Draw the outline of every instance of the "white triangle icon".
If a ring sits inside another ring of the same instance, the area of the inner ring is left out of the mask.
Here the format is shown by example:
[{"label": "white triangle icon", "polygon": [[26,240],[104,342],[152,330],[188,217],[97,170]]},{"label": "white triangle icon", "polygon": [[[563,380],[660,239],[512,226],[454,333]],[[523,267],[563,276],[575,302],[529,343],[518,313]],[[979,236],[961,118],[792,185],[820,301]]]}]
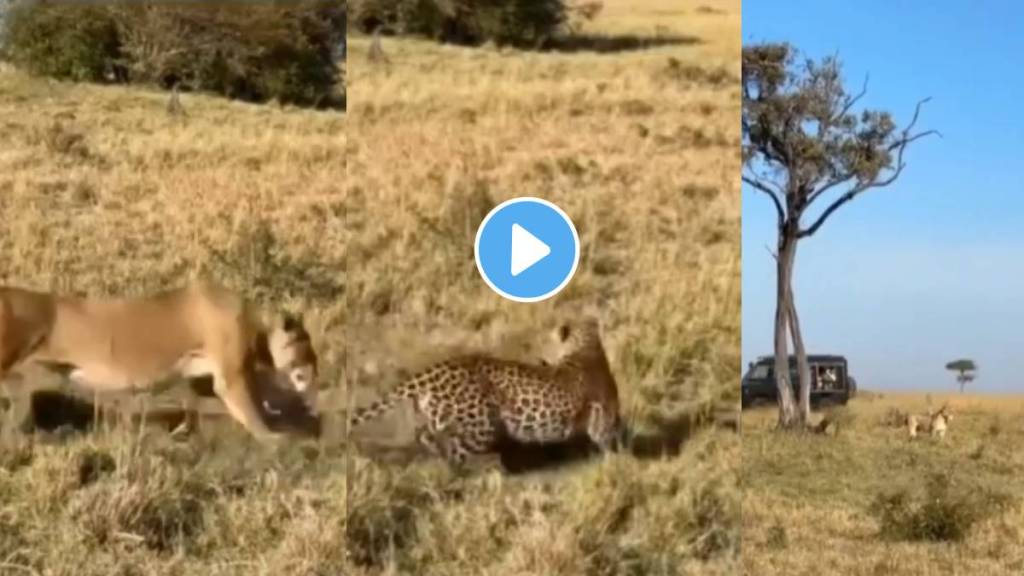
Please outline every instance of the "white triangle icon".
[{"label": "white triangle icon", "polygon": [[532,234],[519,225],[514,223],[512,227],[511,246],[511,273],[514,278],[547,256],[551,253],[551,248]]}]

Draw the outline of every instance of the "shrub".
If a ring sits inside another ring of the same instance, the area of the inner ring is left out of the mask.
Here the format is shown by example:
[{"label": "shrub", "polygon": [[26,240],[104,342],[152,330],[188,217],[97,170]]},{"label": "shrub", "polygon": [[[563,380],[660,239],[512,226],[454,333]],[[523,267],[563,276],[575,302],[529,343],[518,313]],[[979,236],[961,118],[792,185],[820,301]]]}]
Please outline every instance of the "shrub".
[{"label": "shrub", "polygon": [[400,34],[420,35],[447,42],[472,45],[492,41],[500,45],[510,45],[539,47],[568,26],[573,15],[589,18],[597,13],[590,4],[577,11],[564,0],[358,0],[352,4],[353,24],[366,33],[380,26],[390,29]]},{"label": "shrub", "polygon": [[905,490],[901,490],[879,495],[872,504],[871,510],[878,519],[882,536],[893,540],[916,541],[962,541],[974,524],[995,514],[1011,502],[1005,494],[982,490],[974,490],[956,486],[947,474],[935,474],[929,478],[923,495],[916,496]]},{"label": "shrub", "polygon": [[766,543],[769,548],[777,550],[783,550],[788,548],[789,544],[789,538],[785,526],[777,523],[768,528]]},{"label": "shrub", "polygon": [[80,4],[53,4],[40,0],[13,0],[5,22],[4,57],[33,73],[69,80],[135,82],[168,86],[179,83],[187,88],[217,93],[233,98],[259,102],[275,99],[281,102],[302,105],[344,107],[341,65],[346,22],[345,3],[311,0],[251,5],[115,3],[102,5]]},{"label": "shrub", "polygon": [[210,91],[245,100],[262,101],[274,98],[287,103],[320,105],[330,96],[339,78],[338,55],[344,32],[344,13],[313,2],[301,2],[292,7],[224,5],[160,5],[143,8],[129,6],[118,9],[123,51],[129,64],[129,74],[133,80],[166,85],[179,81],[195,89]]},{"label": "shrub", "polygon": [[109,9],[101,5],[81,4],[52,4],[31,0],[14,0],[9,5],[3,21],[3,57],[34,73],[45,76],[76,81],[103,81],[114,63],[118,60],[120,45],[117,26]]}]

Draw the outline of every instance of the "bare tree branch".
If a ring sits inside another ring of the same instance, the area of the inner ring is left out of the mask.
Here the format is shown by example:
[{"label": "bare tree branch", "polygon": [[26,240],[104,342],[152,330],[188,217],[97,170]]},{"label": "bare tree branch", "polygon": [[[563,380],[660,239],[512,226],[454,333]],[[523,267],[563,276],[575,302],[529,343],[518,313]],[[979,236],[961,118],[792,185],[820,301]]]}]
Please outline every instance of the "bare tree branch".
[{"label": "bare tree branch", "polygon": [[837,114],[833,116],[833,120],[846,116],[852,108],[867,92],[869,77],[866,73],[864,82],[861,91],[853,97],[848,98],[841,111]]},{"label": "bare tree branch", "polygon": [[785,213],[781,203],[781,201],[774,191],[765,184],[760,181],[743,174],[742,181],[769,196],[772,200],[776,208],[779,227],[781,226],[785,219]]},{"label": "bare tree branch", "polygon": [[[916,134],[910,134],[918,119],[922,105],[930,101],[930,97],[918,102],[915,108],[915,112],[910,123],[901,132],[901,136],[887,147],[890,152],[894,150],[897,154],[895,169],[888,178],[859,183],[840,196],[827,207],[811,226],[798,232],[797,239],[812,236],[828,219],[835,211],[858,195],[869,189],[886,187],[896,181],[906,166],[903,156],[907,146],[918,139],[931,135],[942,136],[937,130],[930,130]],[[841,180],[836,179],[827,183],[821,188],[810,195],[807,205],[814,201],[825,191],[854,177],[852,174]]]},{"label": "bare tree branch", "polygon": [[931,100],[931,97],[927,97],[917,102],[915,108],[915,112],[910,123],[906,126],[903,132],[905,136],[909,134],[910,130],[915,126],[919,117],[920,111],[923,105]]},{"label": "bare tree branch", "polygon": [[851,171],[848,171],[828,181],[817,190],[809,194],[805,206],[805,208],[810,206],[812,204],[820,197],[829,190],[837,186],[848,182],[856,176],[855,172]]},{"label": "bare tree branch", "polygon": [[[915,112],[910,123],[901,131],[902,136],[889,145],[886,150],[890,152],[898,150],[902,155],[902,150],[909,144],[921,138],[932,135],[943,136],[936,130],[930,130],[913,135],[908,134],[916,124],[920,113],[921,106],[931,100],[930,96],[918,102],[915,108]],[[850,180],[856,176],[855,171],[848,171],[833,178],[809,195],[804,208],[808,207],[829,190]],[[855,99],[859,99],[865,92],[867,83],[865,79],[865,89]],[[897,165],[902,163],[898,160]]]}]

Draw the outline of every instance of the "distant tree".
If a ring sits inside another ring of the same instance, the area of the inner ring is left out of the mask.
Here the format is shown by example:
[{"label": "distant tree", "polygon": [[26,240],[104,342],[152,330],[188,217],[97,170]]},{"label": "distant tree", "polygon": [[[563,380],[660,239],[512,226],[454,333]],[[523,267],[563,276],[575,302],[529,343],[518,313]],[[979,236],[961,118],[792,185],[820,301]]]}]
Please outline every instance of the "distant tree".
[{"label": "distant tree", "polygon": [[957,373],[956,378],[960,389],[960,393],[963,393],[966,385],[976,379],[978,367],[976,363],[970,359],[959,359],[946,364],[946,369]]},{"label": "distant tree", "polygon": [[[818,61],[798,59],[798,52],[787,43],[769,43],[744,46],[742,56],[742,123],[743,182],[772,200],[777,218],[778,240],[775,256],[777,267],[777,302],[774,331],[775,373],[779,394],[779,426],[786,429],[807,426],[810,414],[810,372],[795,306],[792,278],[798,241],[815,234],[836,211],[867,190],[884,187],[894,183],[905,167],[904,154],[909,144],[935,131],[913,132],[922,106],[928,99],[918,102],[909,124],[900,130],[888,112],[873,110],[854,110],[866,92],[867,82],[857,94],[848,94],[843,84],[840,60],[831,56]],[[799,383],[799,411],[795,403],[788,359],[787,332],[791,337],[796,357]],[[806,213],[811,220],[807,225],[800,220]]]}]

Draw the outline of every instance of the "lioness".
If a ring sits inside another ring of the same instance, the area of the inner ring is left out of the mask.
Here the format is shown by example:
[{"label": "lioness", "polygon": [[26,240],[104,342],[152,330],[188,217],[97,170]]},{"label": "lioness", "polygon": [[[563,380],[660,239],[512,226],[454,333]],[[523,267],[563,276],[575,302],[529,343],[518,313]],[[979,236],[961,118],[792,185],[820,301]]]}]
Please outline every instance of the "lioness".
[{"label": "lioness", "polygon": [[[261,332],[257,335],[255,353],[255,384],[254,394],[262,403],[263,413],[271,429],[279,428],[282,423],[291,429],[296,429],[315,436],[319,434],[319,420],[317,416],[317,393],[318,359],[309,335],[300,316],[286,315],[277,319],[269,333]],[[191,435],[199,423],[198,398],[202,396],[215,396],[212,376],[189,378],[189,391],[182,406],[185,418],[171,433],[175,436]]]},{"label": "lioness", "polygon": [[[211,283],[193,282],[184,287],[143,298],[99,299],[55,295],[12,287],[0,287],[0,381],[20,367],[32,363],[65,372],[77,385],[99,392],[150,390],[176,376],[191,378],[211,376],[215,394],[224,402],[230,415],[258,438],[278,437],[267,425],[252,393],[260,377],[261,340],[266,333],[254,319],[245,301],[233,292]],[[275,343],[267,342],[272,351]]]},{"label": "lioness", "polygon": [[906,425],[910,439],[917,438],[919,430],[922,433],[929,433],[934,437],[943,439],[948,428],[948,424],[952,421],[953,416],[947,405],[943,405],[939,410],[930,415],[922,415],[908,414],[906,418]]}]

